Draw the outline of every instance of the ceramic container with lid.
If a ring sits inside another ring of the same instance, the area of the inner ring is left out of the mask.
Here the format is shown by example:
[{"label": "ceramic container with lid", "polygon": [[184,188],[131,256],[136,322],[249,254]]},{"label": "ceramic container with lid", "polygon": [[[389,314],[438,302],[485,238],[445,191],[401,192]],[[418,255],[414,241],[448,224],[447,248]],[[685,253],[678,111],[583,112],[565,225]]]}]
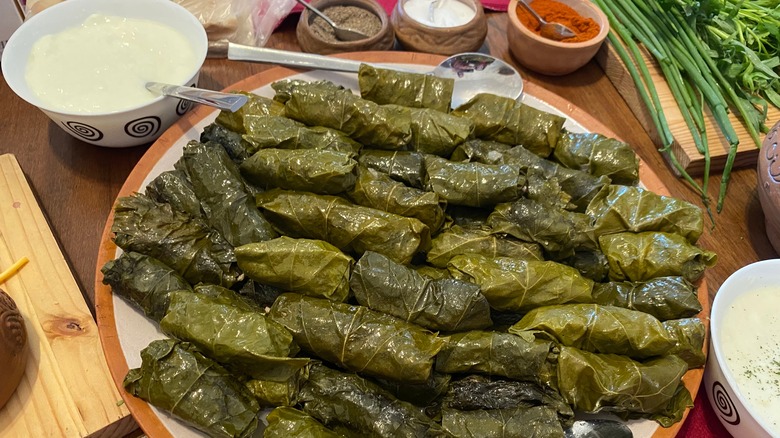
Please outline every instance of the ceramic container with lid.
[{"label": "ceramic container with lid", "polygon": [[369,11],[379,19],[380,23],[379,31],[369,38],[352,41],[326,41],[319,37],[313,25],[316,15],[305,8],[300,15],[296,30],[297,39],[302,50],[309,53],[328,54],[361,51],[378,51],[392,49],[395,43],[395,35],[388,16],[384,8],[374,0],[313,0],[309,3],[322,12],[327,13],[328,7],[343,6],[357,7]]},{"label": "ceramic container with lid", "polygon": [[[401,45],[408,50],[445,55],[476,51],[483,45],[487,32],[487,21],[481,3],[477,0],[445,0],[438,6],[434,5],[434,0],[429,0],[427,9],[417,7],[419,3],[426,0],[399,0],[392,13],[391,19],[397,37]],[[428,23],[447,23],[435,19],[436,14],[442,15],[446,12],[448,7],[455,9],[447,3],[458,3],[458,10],[473,10],[473,16],[464,23],[452,26],[440,25],[432,25]],[[426,10],[431,10],[435,20],[430,20],[431,16],[426,14]],[[410,6],[406,8],[408,2]]]},{"label": "ceramic container with lid", "polygon": [[775,251],[780,252],[780,148],[777,141],[780,137],[780,121],[774,125],[765,138],[758,156],[757,164],[758,190],[759,199],[764,213],[766,230],[768,238]]},{"label": "ceramic container with lid", "polygon": [[10,296],[0,289],[0,369],[3,369],[0,373],[0,410],[6,404],[13,394],[23,376],[27,360],[27,335],[23,319],[16,305]]}]

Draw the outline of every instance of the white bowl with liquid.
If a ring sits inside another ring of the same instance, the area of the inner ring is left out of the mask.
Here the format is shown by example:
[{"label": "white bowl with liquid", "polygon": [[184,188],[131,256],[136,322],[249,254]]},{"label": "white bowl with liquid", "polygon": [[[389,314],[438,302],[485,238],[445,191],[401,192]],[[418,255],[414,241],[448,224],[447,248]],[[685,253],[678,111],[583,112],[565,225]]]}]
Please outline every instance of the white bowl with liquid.
[{"label": "white bowl with liquid", "polygon": [[[207,55],[208,42],[205,30],[200,22],[186,9],[168,0],[69,0],[53,6],[30,18],[10,37],[2,57],[2,71],[7,84],[19,97],[43,111],[58,126],[78,139],[95,145],[107,147],[128,147],[152,142],[191,107],[191,103],[168,97],[150,95],[148,100],[127,106],[95,111],[88,111],[64,109],[41,98],[31,87],[26,75],[31,52],[36,42],[46,35],[63,33],[80,25],[95,14],[151,21],[171,28],[189,44],[192,54],[182,68],[184,73],[177,85],[196,86],[201,67]],[[119,103],[124,97],[119,93],[116,98]],[[157,42],[161,45],[167,44],[165,40]]]},{"label": "white bowl with liquid", "polygon": [[712,306],[710,326],[711,331],[709,355],[704,377],[704,382],[708,398],[715,413],[725,428],[735,437],[780,437],[780,259],[771,259],[750,264],[733,273],[719,288]]}]

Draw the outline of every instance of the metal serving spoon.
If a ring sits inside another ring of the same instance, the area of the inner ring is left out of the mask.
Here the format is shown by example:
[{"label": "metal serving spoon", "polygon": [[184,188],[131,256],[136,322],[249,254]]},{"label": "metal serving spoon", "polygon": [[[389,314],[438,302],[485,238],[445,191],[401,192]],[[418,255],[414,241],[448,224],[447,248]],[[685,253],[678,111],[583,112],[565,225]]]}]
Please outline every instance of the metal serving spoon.
[{"label": "metal serving spoon", "polygon": [[369,38],[369,35],[367,35],[358,31],[339,26],[322,12],[313,6],[303,0],[296,0],[302,5],[324,20],[334,31],[337,38],[342,41],[354,41]]},{"label": "metal serving spoon", "polygon": [[218,92],[204,89],[153,82],[146,82],[146,88],[151,92],[162,95],[169,96],[226,110],[234,112],[243,106],[248,100],[247,96],[239,94]]},{"label": "metal serving spoon", "polygon": [[[481,93],[490,93],[515,99],[521,96],[523,88],[523,80],[517,71],[509,64],[492,56],[480,53],[461,53],[446,59],[429,72],[408,68],[394,64],[372,64],[373,66],[407,72],[428,73],[438,77],[455,79],[451,104],[454,108],[466,102],[475,95]],[[358,61],[313,54],[242,45],[222,41],[209,44],[209,57],[226,57],[231,60],[236,60],[276,64],[297,68],[348,72],[357,73],[362,62]]]},{"label": "metal serving spoon", "polygon": [[573,425],[565,430],[564,434],[566,438],[633,438],[633,434],[626,424],[615,420],[605,419],[589,419],[585,420],[576,420]]},{"label": "metal serving spoon", "polygon": [[544,19],[528,4],[523,0],[518,0],[518,4],[521,5],[539,21],[540,25],[540,33],[543,37],[559,41],[565,39],[573,37],[577,35],[568,27],[560,23],[554,22],[549,22]]}]

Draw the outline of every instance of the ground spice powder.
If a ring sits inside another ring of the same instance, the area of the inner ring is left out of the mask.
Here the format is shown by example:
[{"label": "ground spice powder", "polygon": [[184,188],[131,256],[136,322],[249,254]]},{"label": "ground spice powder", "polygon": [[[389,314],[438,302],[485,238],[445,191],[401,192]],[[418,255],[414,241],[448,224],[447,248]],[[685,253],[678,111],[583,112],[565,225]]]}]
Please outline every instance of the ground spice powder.
[{"label": "ground spice powder", "polygon": [[[534,10],[544,19],[549,22],[556,22],[565,25],[577,34],[574,37],[562,40],[562,42],[579,42],[586,41],[595,37],[600,32],[600,25],[590,18],[584,17],[570,7],[560,2],[553,0],[534,0],[529,3],[530,7]],[[518,6],[516,10],[517,17],[523,25],[533,32],[540,35],[540,22],[522,7]]]},{"label": "ground spice powder", "polygon": [[[348,5],[346,6],[331,6],[321,11],[339,26],[360,32],[370,37],[374,36],[381,30],[382,24],[380,18],[373,13],[365,9],[355,6]],[[341,41],[336,36],[333,28],[329,25],[320,16],[315,16],[311,23],[312,31],[316,37],[324,41],[331,42]]]}]

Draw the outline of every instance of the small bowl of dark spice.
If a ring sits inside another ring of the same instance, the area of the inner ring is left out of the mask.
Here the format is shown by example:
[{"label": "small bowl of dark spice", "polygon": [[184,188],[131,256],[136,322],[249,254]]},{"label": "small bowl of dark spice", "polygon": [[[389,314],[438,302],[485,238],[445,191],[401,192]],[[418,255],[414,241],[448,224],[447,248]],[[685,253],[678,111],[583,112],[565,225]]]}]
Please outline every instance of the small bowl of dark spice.
[{"label": "small bowl of dark spice", "polygon": [[387,14],[382,6],[374,0],[314,0],[309,3],[318,9],[333,21],[337,26],[349,29],[364,34],[367,38],[350,41],[343,41],[338,38],[333,28],[323,19],[307,9],[302,12],[296,30],[298,41],[303,51],[311,53],[327,54],[358,51],[379,50],[387,50],[392,49],[395,41],[395,36]]},{"label": "small bowl of dark spice", "polygon": [[574,37],[559,40],[554,40],[544,36],[539,21],[524,8],[517,4],[520,0],[511,0],[508,7],[508,19],[507,34],[509,50],[515,59],[525,67],[539,73],[551,75],[563,75],[575,71],[591,60],[601,46],[609,31],[609,23],[605,14],[593,3],[587,0],[526,0],[527,4],[543,19],[549,22],[556,22],[564,25],[574,32]]}]

